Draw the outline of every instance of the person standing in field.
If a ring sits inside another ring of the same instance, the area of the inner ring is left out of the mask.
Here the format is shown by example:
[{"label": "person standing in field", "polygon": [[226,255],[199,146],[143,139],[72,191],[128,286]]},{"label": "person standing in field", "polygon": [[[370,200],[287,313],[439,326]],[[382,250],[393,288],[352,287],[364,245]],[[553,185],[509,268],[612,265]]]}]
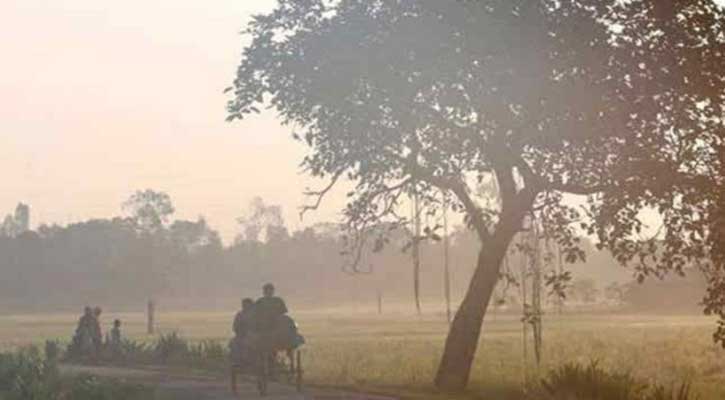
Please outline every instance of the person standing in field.
[{"label": "person standing in field", "polygon": [[121,322],[119,319],[115,319],[113,324],[113,328],[111,330],[111,345],[115,347],[119,347],[120,348],[122,338],[121,337]]},{"label": "person standing in field", "polygon": [[119,319],[115,319],[111,330],[110,339],[110,345],[112,354],[114,360],[119,360],[121,356],[122,350],[121,322]]},{"label": "person standing in field", "polygon": [[90,335],[91,328],[93,325],[93,319],[94,317],[92,308],[88,306],[84,307],[84,313],[79,320],[78,325],[76,331],[76,336],[80,338],[86,334]]},{"label": "person standing in field", "polygon": [[78,324],[69,349],[69,354],[73,357],[79,357],[90,356],[94,353],[93,335],[94,317],[92,308],[87,305],[84,309],[84,313],[79,320]]},{"label": "person standing in field", "polygon": [[103,338],[102,331],[100,323],[100,317],[102,313],[102,309],[100,307],[96,307],[93,311],[93,315],[91,329],[91,333],[94,350],[96,358],[101,353],[103,342]]}]

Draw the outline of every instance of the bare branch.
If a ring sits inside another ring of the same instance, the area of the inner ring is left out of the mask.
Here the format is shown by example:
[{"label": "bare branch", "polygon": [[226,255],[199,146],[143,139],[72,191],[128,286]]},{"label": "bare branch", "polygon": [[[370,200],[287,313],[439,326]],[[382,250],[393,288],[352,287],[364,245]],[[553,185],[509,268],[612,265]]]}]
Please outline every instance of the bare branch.
[{"label": "bare branch", "polygon": [[484,223],[484,219],[480,208],[470,195],[468,187],[462,180],[454,178],[445,178],[436,176],[431,173],[422,174],[419,172],[422,168],[418,168],[416,173],[413,176],[417,179],[427,182],[443,190],[452,192],[461,202],[466,210],[469,214],[473,226],[480,238],[484,241],[490,239],[490,234]]},{"label": "bare branch", "polygon": [[314,197],[316,198],[314,204],[304,205],[301,207],[300,214],[300,219],[303,219],[304,215],[307,211],[316,210],[318,209],[327,193],[333,188],[338,181],[341,176],[343,172],[339,170],[333,177],[330,182],[326,187],[321,190],[317,191],[309,191],[304,192],[304,196]]}]

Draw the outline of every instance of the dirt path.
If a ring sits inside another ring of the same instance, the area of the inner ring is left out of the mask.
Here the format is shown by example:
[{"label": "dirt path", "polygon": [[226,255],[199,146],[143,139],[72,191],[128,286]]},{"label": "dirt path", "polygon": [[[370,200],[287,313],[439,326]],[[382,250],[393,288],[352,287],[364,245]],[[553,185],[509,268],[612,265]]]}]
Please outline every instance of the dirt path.
[{"label": "dirt path", "polygon": [[144,384],[156,388],[157,393],[163,394],[165,399],[170,397],[175,400],[236,400],[240,399],[275,400],[396,400],[386,397],[315,389],[305,390],[300,394],[292,387],[279,384],[270,384],[267,396],[262,397],[257,393],[255,384],[247,380],[241,380],[238,385],[239,389],[239,396],[235,397],[230,393],[228,381],[215,376],[179,372],[160,368],[137,369],[114,367],[92,367],[69,365],[65,365],[61,367],[62,373],[71,375],[86,374]]}]

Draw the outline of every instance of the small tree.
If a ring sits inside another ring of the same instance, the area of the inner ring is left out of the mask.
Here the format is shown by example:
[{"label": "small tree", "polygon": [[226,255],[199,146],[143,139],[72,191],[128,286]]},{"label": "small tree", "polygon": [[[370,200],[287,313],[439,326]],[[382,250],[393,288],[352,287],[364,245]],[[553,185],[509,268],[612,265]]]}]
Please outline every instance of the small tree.
[{"label": "small tree", "polygon": [[579,300],[585,303],[592,303],[596,302],[599,291],[597,288],[596,283],[593,279],[586,278],[582,279],[575,280],[571,287],[571,291],[574,297]]},{"label": "small tree", "polygon": [[142,191],[137,191],[132,195],[122,204],[122,208],[128,215],[130,220],[140,233],[151,234],[158,232],[167,226],[171,217],[175,211],[174,207],[168,194],[150,189]]},{"label": "small tree", "polygon": [[16,237],[26,232],[30,229],[30,210],[29,206],[23,203],[18,203],[15,210],[14,214],[8,214],[0,225],[0,236]]},{"label": "small tree", "polygon": [[[128,214],[128,220],[142,239],[143,249],[141,258],[143,259],[148,272],[146,279],[149,286],[156,276],[163,274],[158,258],[154,256],[156,247],[166,240],[165,234],[169,221],[175,210],[169,195],[163,192],[148,189],[135,191],[122,205],[122,210]],[[154,331],[155,292],[153,288],[147,295],[149,299],[147,310],[148,321],[147,332],[151,335]]]},{"label": "small tree", "polygon": [[615,305],[620,305],[623,303],[625,294],[626,286],[621,284],[617,282],[613,282],[607,286],[604,290],[604,295],[607,300],[611,303]]},{"label": "small tree", "polygon": [[237,242],[245,240],[252,242],[257,242],[263,240],[277,240],[288,236],[288,234],[282,213],[282,208],[277,205],[267,205],[261,197],[254,197],[249,205],[248,210],[246,215],[237,219],[243,233],[236,238]]},{"label": "small tree", "polygon": [[[562,249],[566,261],[576,261],[582,255],[575,233],[576,226],[598,237],[600,246],[611,249],[620,263],[633,266],[640,277],[681,269],[690,260],[704,254],[701,217],[708,205],[689,200],[700,189],[716,183],[719,161],[716,146],[720,142],[725,82],[722,60],[724,42],[722,13],[711,0],[646,1],[592,0],[528,1],[492,0],[466,1],[414,0],[384,1],[281,0],[271,13],[256,16],[245,31],[251,38],[237,72],[228,108],[230,120],[242,118],[266,104],[277,111],[284,122],[296,126],[294,136],[312,148],[302,165],[311,175],[330,179],[325,189],[308,193],[316,197],[309,208],[315,208],[340,179],[355,182],[344,215],[349,226],[359,232],[384,220],[398,220],[401,198],[417,192],[424,208],[437,210],[440,190],[456,199],[456,209],[482,242],[476,269],[450,329],[436,379],[439,388],[459,390],[467,384],[484,317],[506,253],[525,216],[534,214]],[[643,235],[642,210],[658,210],[665,225],[661,250]],[[496,204],[482,203],[473,189],[483,179],[495,179],[499,193]],[[569,195],[587,196],[586,213],[570,207]]]}]

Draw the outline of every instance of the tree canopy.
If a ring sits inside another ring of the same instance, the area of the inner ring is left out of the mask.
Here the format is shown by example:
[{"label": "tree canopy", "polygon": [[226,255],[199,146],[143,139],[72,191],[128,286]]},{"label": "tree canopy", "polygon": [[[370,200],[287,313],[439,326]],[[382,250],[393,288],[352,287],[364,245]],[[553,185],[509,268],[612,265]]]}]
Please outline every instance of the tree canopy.
[{"label": "tree canopy", "polygon": [[[440,387],[458,389],[465,387],[482,320],[506,249],[527,215],[544,220],[548,234],[564,248],[572,262],[578,257],[577,228],[599,238],[599,245],[612,251],[620,263],[632,266],[640,277],[682,270],[706,257],[709,251],[707,221],[710,194],[720,185],[725,87],[725,72],[722,67],[725,40],[723,12],[712,0],[649,1],[551,0],[525,1],[497,0],[461,1],[419,0],[375,1],[353,0],[281,0],[271,13],[256,16],[244,32],[251,38],[238,68],[227,109],[231,120],[245,117],[265,106],[272,108],[311,150],[302,165],[313,176],[329,178],[330,185],[315,193],[312,209],[340,178],[355,182],[345,214],[349,226],[362,230],[382,220],[400,220],[398,210],[404,193],[420,192],[428,208],[435,209],[439,191],[455,200],[455,205],[483,242],[477,270],[448,337],[437,381]],[[491,178],[497,183],[499,201],[492,203],[477,199],[476,182]],[[645,237],[644,211],[656,211],[663,224],[654,237]],[[585,208],[573,208],[565,194],[588,196]]]}]

